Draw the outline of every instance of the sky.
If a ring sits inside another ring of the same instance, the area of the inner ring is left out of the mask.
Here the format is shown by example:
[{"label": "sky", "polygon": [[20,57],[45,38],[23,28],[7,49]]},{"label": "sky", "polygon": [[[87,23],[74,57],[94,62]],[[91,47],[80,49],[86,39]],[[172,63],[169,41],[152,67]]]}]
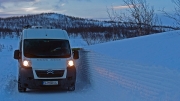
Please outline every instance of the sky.
[{"label": "sky", "polygon": [[[0,0],[0,17],[16,16],[21,15],[32,14],[36,14],[48,12],[53,12],[67,15],[72,16],[85,18],[104,19],[108,18],[108,16],[107,9],[111,9],[112,7],[120,12],[125,9],[127,9],[128,8],[124,5],[123,0]],[[172,0],[146,0],[149,5],[154,7],[154,8],[157,13],[164,8],[167,12],[172,12],[174,5],[171,1]]]}]

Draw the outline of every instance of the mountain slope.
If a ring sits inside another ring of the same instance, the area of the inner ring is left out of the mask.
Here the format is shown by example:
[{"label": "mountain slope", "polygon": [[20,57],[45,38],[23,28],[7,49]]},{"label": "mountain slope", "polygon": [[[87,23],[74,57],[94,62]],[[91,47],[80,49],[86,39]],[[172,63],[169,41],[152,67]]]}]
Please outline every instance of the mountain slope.
[{"label": "mountain slope", "polygon": [[174,28],[169,26],[159,26],[155,25],[150,28],[152,30],[147,30],[147,27],[142,27],[143,30],[141,32],[143,33],[138,32],[137,28],[138,28],[137,24],[128,22],[124,22],[104,21],[100,21],[91,19],[87,19],[69,16],[55,13],[41,13],[43,14],[27,15],[14,17],[4,18],[0,18],[0,38],[5,38],[6,36],[15,37],[19,37],[23,28],[26,26],[46,26],[54,28],[58,28],[66,30],[68,32],[69,36],[76,36],[80,35],[89,45],[92,44],[100,43],[109,41],[113,40],[117,40],[127,38],[135,37],[150,34],[155,33],[172,30],[176,30],[178,28]]}]

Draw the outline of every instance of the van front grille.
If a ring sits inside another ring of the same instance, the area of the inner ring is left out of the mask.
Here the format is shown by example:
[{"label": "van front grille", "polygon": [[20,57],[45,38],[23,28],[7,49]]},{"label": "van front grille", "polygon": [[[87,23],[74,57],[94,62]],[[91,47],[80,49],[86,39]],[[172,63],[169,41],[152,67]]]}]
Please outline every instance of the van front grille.
[{"label": "van front grille", "polygon": [[62,77],[64,73],[64,70],[35,70],[36,73],[38,77]]}]

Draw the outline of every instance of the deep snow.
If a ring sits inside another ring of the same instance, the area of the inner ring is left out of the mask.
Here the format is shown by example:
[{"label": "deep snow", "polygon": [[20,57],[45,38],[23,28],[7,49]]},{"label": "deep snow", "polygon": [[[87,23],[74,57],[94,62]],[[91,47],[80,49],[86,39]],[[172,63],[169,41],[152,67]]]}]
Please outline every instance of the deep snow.
[{"label": "deep snow", "polygon": [[156,66],[161,66],[166,67],[172,69],[176,69],[180,70],[179,66],[180,64],[180,40],[180,31],[174,31],[172,32],[165,32],[163,33],[150,35],[133,38],[126,39],[113,42],[110,42],[92,46],[88,47],[89,48],[94,51],[98,52],[101,54],[108,55],[108,56],[122,60],[137,62],[138,62],[141,64],[151,65]]},{"label": "deep snow", "polygon": [[[99,44],[98,45],[86,46],[82,39],[78,38],[71,41],[71,45],[74,47],[82,47],[85,49],[80,52],[81,57],[77,62],[78,77],[76,91],[72,92],[67,91],[63,90],[30,90],[26,93],[19,93],[17,90],[16,75],[17,77],[17,61],[13,59],[13,50],[17,49],[18,45],[18,39],[0,39],[0,45],[4,44],[4,48],[0,53],[0,74],[1,72],[0,81],[0,101],[66,101],[90,101],[94,100],[103,101],[180,101],[180,87],[179,89],[180,81],[179,82],[180,75],[180,71],[179,67],[180,63],[180,39],[180,31],[174,31],[172,32],[168,32],[139,37],[135,38],[127,39]],[[82,76],[86,76],[83,80]],[[12,50],[11,45],[13,48]]]}]

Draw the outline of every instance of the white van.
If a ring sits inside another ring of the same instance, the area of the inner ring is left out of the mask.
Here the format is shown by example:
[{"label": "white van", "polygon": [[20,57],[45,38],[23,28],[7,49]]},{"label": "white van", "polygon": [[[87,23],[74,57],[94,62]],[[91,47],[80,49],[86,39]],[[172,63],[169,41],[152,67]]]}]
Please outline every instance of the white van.
[{"label": "white van", "polygon": [[14,51],[14,59],[18,59],[18,71],[19,69],[18,76],[18,91],[21,92],[25,92],[27,88],[31,89],[35,89],[47,87],[66,87],[68,90],[73,91],[75,90],[76,74],[76,70],[74,62],[74,59],[78,59],[79,58],[79,54],[77,50],[72,51],[72,50],[69,43],[69,38],[67,32],[64,30],[58,29],[54,29],[39,27],[35,27],[35,26],[30,28],[24,29],[21,35],[20,41],[19,44],[19,49]]}]

